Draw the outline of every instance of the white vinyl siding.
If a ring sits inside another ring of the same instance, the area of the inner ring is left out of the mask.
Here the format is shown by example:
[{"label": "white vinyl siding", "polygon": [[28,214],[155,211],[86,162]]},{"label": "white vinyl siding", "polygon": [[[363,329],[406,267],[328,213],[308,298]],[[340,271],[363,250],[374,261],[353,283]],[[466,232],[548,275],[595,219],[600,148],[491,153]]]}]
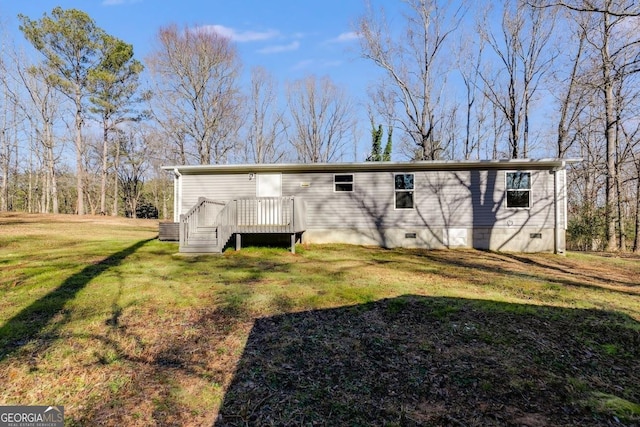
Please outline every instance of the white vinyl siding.
[{"label": "white vinyl siding", "polygon": [[[542,169],[530,171],[530,205],[536,209],[506,209],[506,189],[505,170],[416,171],[411,173],[414,177],[413,209],[395,209],[395,172],[387,171],[353,172],[353,183],[358,185],[354,192],[335,192],[335,175],[343,175],[334,171],[318,172],[282,172],[282,195],[300,197],[306,203],[307,229],[376,229],[390,227],[399,227],[419,229],[488,227],[497,228],[512,228],[521,226],[545,228],[553,228],[553,196],[554,186],[553,173]],[[256,197],[256,179],[251,180],[247,173],[208,174],[194,175],[183,174],[181,213],[185,213],[202,197],[218,200],[230,200],[240,197]]]},{"label": "white vinyl siding", "polygon": [[181,178],[182,184],[182,193],[181,214],[187,213],[197,202],[199,197],[203,197],[214,200],[225,201],[240,197],[256,197],[256,182],[255,175],[252,179],[248,174],[243,174],[205,175],[206,174],[190,175],[183,174]]}]

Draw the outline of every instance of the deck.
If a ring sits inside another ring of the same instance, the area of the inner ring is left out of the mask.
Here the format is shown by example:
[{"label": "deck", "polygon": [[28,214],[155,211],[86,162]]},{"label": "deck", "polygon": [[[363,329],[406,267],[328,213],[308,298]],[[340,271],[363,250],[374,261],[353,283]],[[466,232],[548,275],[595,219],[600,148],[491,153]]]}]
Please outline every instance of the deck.
[{"label": "deck", "polygon": [[220,253],[234,235],[236,250],[241,248],[242,234],[289,234],[291,238],[291,249],[294,253],[296,239],[305,229],[305,211],[303,199],[291,197],[270,197],[260,198],[253,198],[240,198],[228,201],[223,201],[201,198],[195,206],[186,214],[180,216],[180,252],[207,252]]}]

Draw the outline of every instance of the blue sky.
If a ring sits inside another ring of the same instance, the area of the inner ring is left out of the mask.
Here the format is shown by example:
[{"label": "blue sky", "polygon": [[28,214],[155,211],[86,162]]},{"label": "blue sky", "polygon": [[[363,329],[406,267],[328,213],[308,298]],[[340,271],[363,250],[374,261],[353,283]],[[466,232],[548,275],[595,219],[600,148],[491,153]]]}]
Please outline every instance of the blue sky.
[{"label": "blue sky", "polygon": [[[89,14],[102,29],[134,46],[136,57],[142,61],[151,49],[155,35],[160,27],[170,24],[181,26],[214,26],[218,32],[228,36],[236,43],[243,66],[245,84],[253,66],[263,66],[275,77],[282,90],[285,83],[313,74],[320,77],[327,75],[337,84],[345,88],[358,105],[359,126],[355,141],[358,150],[351,156],[347,150],[345,161],[362,160],[370,146],[369,125],[366,108],[368,102],[367,89],[381,72],[376,66],[360,57],[359,44],[354,32],[354,22],[365,12],[366,0],[118,0],[0,0],[0,23],[4,31],[18,44],[26,44],[18,26],[17,14],[21,13],[37,20],[57,6],[80,9]],[[392,15],[401,13],[401,2],[397,0],[371,0],[375,9],[382,7],[391,15],[391,26],[404,21]],[[464,27],[471,37],[478,37],[473,32],[474,13],[487,7],[490,3],[471,3]],[[445,98],[455,99],[462,89],[455,71],[448,76]],[[545,113],[544,109],[532,111],[539,116],[531,125],[532,129],[544,122],[541,116]],[[442,60],[453,60],[455,55],[441,55]]]},{"label": "blue sky", "polygon": [[[28,45],[19,29],[18,13],[35,20],[50,12],[56,6],[79,9],[89,14],[100,28],[128,43],[133,44],[136,57],[142,61],[151,49],[155,35],[160,27],[170,24],[181,26],[212,26],[235,42],[243,65],[243,81],[248,82],[251,68],[258,65],[266,68],[276,79],[282,92],[285,83],[313,74],[320,77],[328,76],[337,84],[346,89],[358,106],[359,128],[355,153],[347,149],[345,161],[362,160],[368,145],[368,119],[366,115],[367,88],[375,79],[377,68],[359,57],[359,44],[354,32],[354,23],[365,10],[365,0],[111,0],[30,0],[26,1],[0,0],[0,23],[5,33],[18,45],[26,45],[37,59],[39,54]],[[397,0],[376,0],[375,5],[393,5],[390,9],[397,9]]]},{"label": "blue sky", "polygon": [[261,65],[274,74],[280,84],[312,74],[320,76],[328,75],[337,83],[348,88],[354,97],[363,98],[368,80],[367,74],[374,71],[374,67],[358,57],[358,43],[354,36],[352,24],[364,10],[364,0],[331,0],[313,1],[291,0],[182,0],[59,0],[55,2],[44,0],[17,1],[13,0],[0,0],[0,19],[6,32],[19,44],[25,42],[18,28],[18,12],[37,20],[57,5],[65,9],[74,8],[82,10],[89,14],[101,28],[133,45],[138,58],[143,59],[148,52],[159,27],[172,23],[182,26],[215,26],[219,32],[228,36],[237,43],[246,76],[252,66]]}]

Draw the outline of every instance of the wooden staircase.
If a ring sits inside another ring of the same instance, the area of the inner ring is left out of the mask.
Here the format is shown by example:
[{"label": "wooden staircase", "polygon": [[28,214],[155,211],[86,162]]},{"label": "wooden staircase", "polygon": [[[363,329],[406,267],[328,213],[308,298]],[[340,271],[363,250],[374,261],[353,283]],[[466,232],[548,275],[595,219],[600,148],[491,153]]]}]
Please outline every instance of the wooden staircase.
[{"label": "wooden staircase", "polygon": [[219,248],[218,241],[218,234],[217,227],[214,226],[210,227],[200,227],[190,233],[188,241],[185,245],[181,246],[180,251],[183,252],[221,252],[223,248]]},{"label": "wooden staircase", "polygon": [[200,198],[197,204],[185,214],[180,216],[180,252],[191,253],[221,253],[230,236],[226,236],[226,239],[222,239],[219,231],[220,227],[220,214],[228,208],[227,203],[203,198]]}]

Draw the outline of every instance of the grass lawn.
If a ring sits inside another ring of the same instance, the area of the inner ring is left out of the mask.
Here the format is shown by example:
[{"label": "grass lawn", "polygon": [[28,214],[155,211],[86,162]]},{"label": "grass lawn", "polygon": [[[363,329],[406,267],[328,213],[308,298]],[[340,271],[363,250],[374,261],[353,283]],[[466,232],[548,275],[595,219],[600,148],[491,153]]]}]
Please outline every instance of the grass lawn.
[{"label": "grass lawn", "polygon": [[0,214],[0,405],[64,405],[66,425],[219,425],[440,425],[467,426],[640,425],[640,257],[571,253],[566,256],[494,253],[469,250],[432,251],[401,249],[390,250],[342,245],[299,246],[295,255],[282,248],[249,248],[220,255],[178,256],[177,244],[157,241],[157,221],[88,217]]}]

